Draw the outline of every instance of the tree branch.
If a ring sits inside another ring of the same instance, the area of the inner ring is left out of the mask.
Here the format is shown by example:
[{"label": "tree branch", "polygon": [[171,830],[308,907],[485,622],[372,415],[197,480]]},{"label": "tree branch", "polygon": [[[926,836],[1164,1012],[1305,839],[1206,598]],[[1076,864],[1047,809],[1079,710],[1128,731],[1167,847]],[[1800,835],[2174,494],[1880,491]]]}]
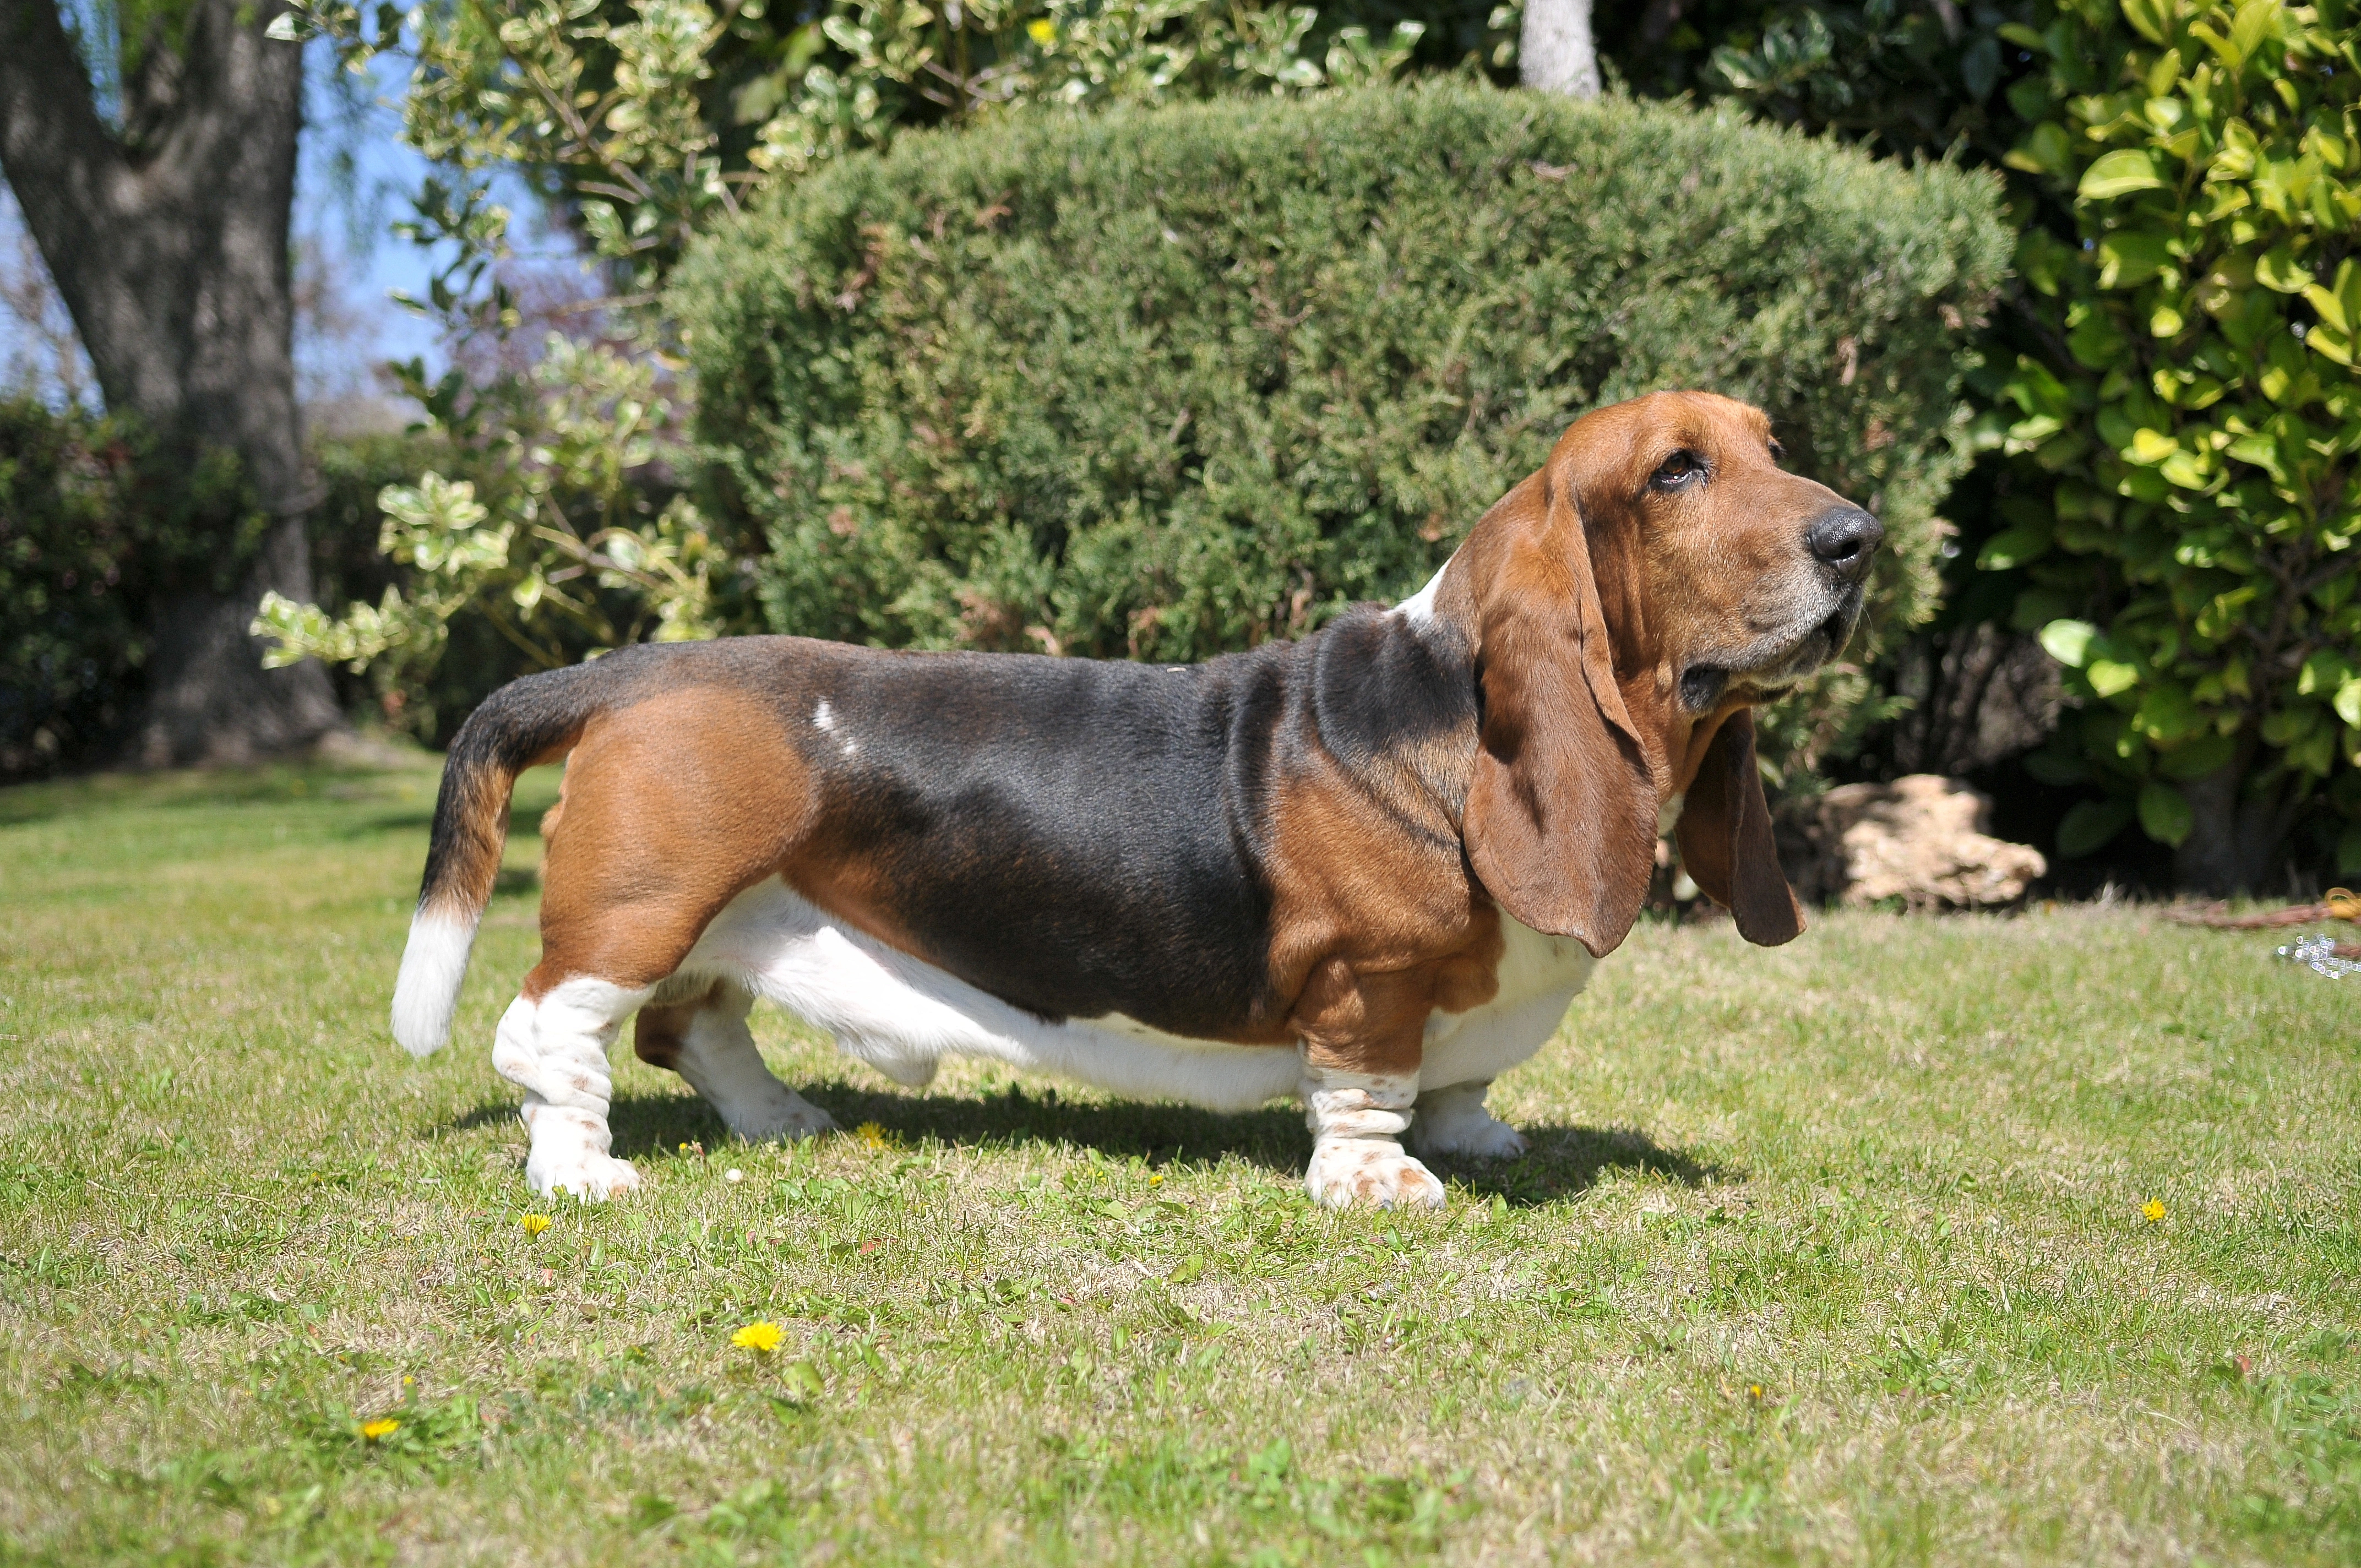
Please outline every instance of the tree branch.
[{"label": "tree branch", "polygon": [[[113,209],[127,170],[123,149],[98,115],[86,69],[51,0],[0,0],[0,166],[44,255],[102,254],[114,237]],[[73,298],[79,283],[53,266],[52,273],[79,320],[88,302]]]}]

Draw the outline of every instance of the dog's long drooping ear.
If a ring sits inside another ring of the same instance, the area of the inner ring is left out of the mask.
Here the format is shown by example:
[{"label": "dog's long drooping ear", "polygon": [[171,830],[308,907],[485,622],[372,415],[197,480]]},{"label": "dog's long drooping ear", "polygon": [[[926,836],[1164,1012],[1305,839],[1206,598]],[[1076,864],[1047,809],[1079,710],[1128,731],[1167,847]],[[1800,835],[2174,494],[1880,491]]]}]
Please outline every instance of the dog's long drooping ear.
[{"label": "dog's long drooping ear", "polygon": [[1586,530],[1566,474],[1547,468],[1524,481],[1495,508],[1476,577],[1482,726],[1463,828],[1470,863],[1487,890],[1513,918],[1539,931],[1577,938],[1596,957],[1620,944],[1636,918],[1653,869],[1657,803],[1653,773],[1619,689]]},{"label": "dog's long drooping ear", "polygon": [[1715,734],[1686,796],[1675,836],[1683,867],[1701,890],[1730,911],[1741,935],[1752,944],[1782,945],[1801,933],[1805,920],[1777,859],[1772,824],[1757,763],[1751,712],[1741,708],[1729,717]]}]

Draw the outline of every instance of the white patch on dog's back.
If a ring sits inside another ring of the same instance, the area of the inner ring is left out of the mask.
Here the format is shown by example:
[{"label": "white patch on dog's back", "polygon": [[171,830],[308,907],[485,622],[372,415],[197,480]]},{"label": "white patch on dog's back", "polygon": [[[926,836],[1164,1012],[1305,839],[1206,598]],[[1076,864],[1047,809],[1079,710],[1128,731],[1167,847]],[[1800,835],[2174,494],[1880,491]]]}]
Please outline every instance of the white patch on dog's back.
[{"label": "white patch on dog's back", "polygon": [[1450,566],[1447,560],[1444,566],[1439,569],[1419,592],[1394,607],[1393,612],[1415,623],[1431,622],[1434,617],[1434,603],[1444,576]]},{"label": "white patch on dog's back", "polygon": [[774,878],[741,894],[714,919],[680,967],[681,974],[730,979],[832,1034],[842,1050],[908,1087],[927,1085],[944,1056],[977,1057],[1074,1080],[1130,1098],[1173,1098],[1219,1110],[1243,1110],[1294,1091],[1299,1079],[1299,1057],[1292,1047],[1246,1047],[1173,1036],[1118,1014],[1054,1023],[1006,1003],[958,978],[840,922]]}]

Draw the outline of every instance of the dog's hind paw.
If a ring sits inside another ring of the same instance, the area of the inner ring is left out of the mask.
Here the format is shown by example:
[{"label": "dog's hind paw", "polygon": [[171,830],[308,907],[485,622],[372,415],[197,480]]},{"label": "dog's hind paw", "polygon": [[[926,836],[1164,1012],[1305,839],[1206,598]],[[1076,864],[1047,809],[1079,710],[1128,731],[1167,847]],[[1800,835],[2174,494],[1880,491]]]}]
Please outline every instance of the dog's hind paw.
[{"label": "dog's hind paw", "polygon": [[544,1162],[529,1158],[525,1175],[533,1190],[545,1197],[566,1191],[584,1201],[601,1201],[638,1190],[643,1181],[631,1163],[607,1155],[584,1153],[568,1159]]},{"label": "dog's hind paw", "polygon": [[1425,1093],[1419,1098],[1408,1140],[1421,1155],[1446,1155],[1491,1159],[1515,1158],[1528,1152],[1530,1142],[1511,1126],[1489,1113],[1483,1102],[1489,1084],[1477,1082]]}]

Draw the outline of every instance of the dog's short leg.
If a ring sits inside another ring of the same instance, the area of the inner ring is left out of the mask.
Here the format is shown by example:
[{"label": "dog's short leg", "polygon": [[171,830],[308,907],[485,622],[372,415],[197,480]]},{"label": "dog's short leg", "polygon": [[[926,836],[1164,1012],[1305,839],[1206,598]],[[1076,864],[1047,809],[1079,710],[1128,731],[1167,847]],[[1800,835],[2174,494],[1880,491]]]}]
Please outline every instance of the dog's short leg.
[{"label": "dog's short leg", "polygon": [[1417,1075],[1357,1073],[1317,1067],[1307,1054],[1301,1093],[1315,1143],[1304,1180],[1309,1194],[1326,1207],[1440,1207],[1445,1200],[1443,1185],[1421,1162],[1404,1151],[1398,1140],[1411,1123],[1411,1112],[1417,1096]]},{"label": "dog's short leg", "polygon": [[527,1091],[521,1113],[531,1136],[526,1175],[532,1189],[545,1196],[566,1190],[584,1199],[603,1200],[635,1189],[641,1180],[630,1163],[609,1157],[611,1082],[607,1056],[621,1023],[649,994],[594,979],[576,978],[563,981],[536,998],[522,994],[511,1005],[499,1028],[493,1057],[495,1069]]},{"label": "dog's short leg", "polygon": [[1490,1081],[1478,1080],[1421,1093],[1416,1101],[1410,1143],[1422,1156],[1457,1155],[1486,1158],[1511,1158],[1528,1152],[1529,1141],[1512,1127],[1489,1113],[1484,1103]]},{"label": "dog's short leg", "polygon": [[676,1003],[666,996],[671,981],[641,1012],[635,1025],[634,1049],[644,1061],[677,1071],[717,1111],[734,1135],[750,1141],[789,1141],[836,1129],[837,1124],[827,1113],[808,1102],[768,1071],[746,1022],[753,999],[752,992],[727,981],[719,981]]}]

